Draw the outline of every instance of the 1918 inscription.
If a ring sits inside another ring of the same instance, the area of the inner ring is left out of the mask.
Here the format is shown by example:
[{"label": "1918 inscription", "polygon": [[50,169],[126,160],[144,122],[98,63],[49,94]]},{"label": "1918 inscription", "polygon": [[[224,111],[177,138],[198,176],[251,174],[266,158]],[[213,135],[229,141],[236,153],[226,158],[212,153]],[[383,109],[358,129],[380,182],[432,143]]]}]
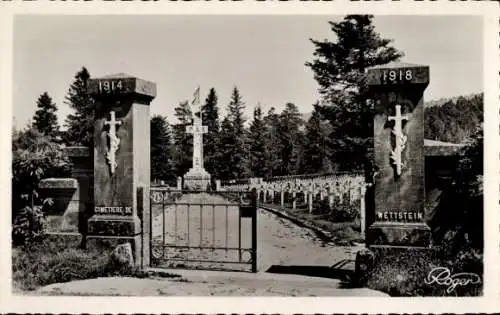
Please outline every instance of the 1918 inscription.
[{"label": "1918 inscription", "polygon": [[411,82],[414,77],[414,74],[412,69],[396,69],[394,70],[384,70],[382,74],[382,83],[388,84],[399,83],[407,82]]}]

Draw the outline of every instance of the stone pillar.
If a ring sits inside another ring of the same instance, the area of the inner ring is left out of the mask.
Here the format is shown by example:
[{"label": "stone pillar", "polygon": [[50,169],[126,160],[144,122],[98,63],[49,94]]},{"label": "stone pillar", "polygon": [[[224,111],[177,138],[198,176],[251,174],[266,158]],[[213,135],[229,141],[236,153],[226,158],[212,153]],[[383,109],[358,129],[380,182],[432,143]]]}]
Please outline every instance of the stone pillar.
[{"label": "stone pillar", "polygon": [[216,191],[221,191],[221,182],[218,178],[215,182],[216,184]]},{"label": "stone pillar", "polygon": [[292,209],[295,210],[296,208],[296,191],[293,191],[292,196],[293,200],[292,198]]},{"label": "stone pillar", "polygon": [[429,82],[429,67],[425,66],[402,63],[392,63],[387,65],[370,68],[368,72],[368,83],[374,103],[374,157],[378,172],[374,180],[374,197],[375,221],[367,230],[367,244],[372,247],[383,246],[396,246],[429,247],[431,238],[431,231],[424,221],[424,119],[423,93]]},{"label": "stone pillar", "polygon": [[132,244],[134,259],[136,266],[149,266],[150,209],[149,204],[150,170],[150,103],[156,94],[156,84],[123,74],[118,74],[89,80],[88,85],[89,92],[96,102],[94,132],[94,213],[88,223],[88,237],[108,238]]},{"label": "stone pillar", "polygon": [[267,191],[265,188],[263,191],[263,203],[267,203]]},{"label": "stone pillar", "polygon": [[177,177],[177,190],[180,190],[178,191],[182,190],[182,177]]},{"label": "stone pillar", "polygon": [[281,190],[280,195],[280,206],[283,207],[284,205],[284,190]]}]

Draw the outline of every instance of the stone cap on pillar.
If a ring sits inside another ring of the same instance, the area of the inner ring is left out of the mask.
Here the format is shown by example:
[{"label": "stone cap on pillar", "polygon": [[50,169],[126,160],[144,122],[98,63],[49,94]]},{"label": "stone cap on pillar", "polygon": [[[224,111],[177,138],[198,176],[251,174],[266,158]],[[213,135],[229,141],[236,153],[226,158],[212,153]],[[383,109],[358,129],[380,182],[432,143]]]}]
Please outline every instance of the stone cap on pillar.
[{"label": "stone cap on pillar", "polygon": [[88,92],[92,97],[109,98],[114,98],[128,96],[132,96],[137,99],[149,102],[156,97],[156,84],[124,73],[118,73],[88,80]]},{"label": "stone cap on pillar", "polygon": [[425,87],[429,84],[429,66],[415,64],[402,62],[392,62],[387,64],[374,66],[367,69],[367,84],[370,86],[388,86],[388,87],[396,85],[419,85]]}]

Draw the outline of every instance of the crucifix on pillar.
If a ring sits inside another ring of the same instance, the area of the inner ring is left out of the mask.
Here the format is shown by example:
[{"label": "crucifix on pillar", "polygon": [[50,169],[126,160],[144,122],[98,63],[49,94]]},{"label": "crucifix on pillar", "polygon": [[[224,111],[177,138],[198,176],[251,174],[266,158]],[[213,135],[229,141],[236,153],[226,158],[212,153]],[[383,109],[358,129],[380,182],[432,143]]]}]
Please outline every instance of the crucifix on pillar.
[{"label": "crucifix on pillar", "polygon": [[395,167],[396,173],[399,177],[401,174],[403,163],[402,158],[402,154],[406,144],[407,136],[403,132],[403,122],[409,120],[408,115],[401,115],[401,105],[395,105],[395,112],[396,110],[395,116],[389,116],[388,119],[390,121],[395,121],[392,133],[395,137],[395,143],[394,148],[391,152],[390,156],[391,162]]},{"label": "crucifix on pillar", "polygon": [[113,174],[117,166],[116,157],[116,152],[119,147],[120,139],[116,135],[116,127],[121,125],[121,121],[116,120],[115,115],[115,111],[110,111],[110,115],[111,117],[109,121],[104,122],[105,125],[109,126],[109,130],[108,135],[110,143],[109,144],[109,149],[106,155],[107,160],[110,167],[111,174]]}]

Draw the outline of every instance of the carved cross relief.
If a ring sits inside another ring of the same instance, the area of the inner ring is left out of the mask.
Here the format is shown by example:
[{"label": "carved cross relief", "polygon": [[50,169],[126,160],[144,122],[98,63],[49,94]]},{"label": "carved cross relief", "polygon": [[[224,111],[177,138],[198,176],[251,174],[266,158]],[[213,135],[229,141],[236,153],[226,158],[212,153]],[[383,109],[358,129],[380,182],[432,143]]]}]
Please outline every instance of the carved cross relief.
[{"label": "carved cross relief", "polygon": [[396,175],[399,176],[401,175],[403,165],[402,156],[403,151],[406,145],[407,139],[407,135],[404,134],[403,129],[403,122],[409,120],[409,115],[401,115],[401,105],[395,105],[395,116],[389,116],[388,119],[390,121],[394,121],[394,126],[392,132],[395,137],[395,144],[390,156],[391,163],[395,168]]},{"label": "carved cross relief", "polygon": [[115,111],[110,111],[110,115],[111,117],[109,121],[105,121],[105,125],[109,125],[109,129],[108,136],[110,141],[109,144],[109,149],[106,155],[107,160],[110,167],[111,174],[113,174],[117,166],[116,156],[116,152],[119,148],[120,140],[116,135],[116,127],[122,124],[122,122],[115,119]]}]

